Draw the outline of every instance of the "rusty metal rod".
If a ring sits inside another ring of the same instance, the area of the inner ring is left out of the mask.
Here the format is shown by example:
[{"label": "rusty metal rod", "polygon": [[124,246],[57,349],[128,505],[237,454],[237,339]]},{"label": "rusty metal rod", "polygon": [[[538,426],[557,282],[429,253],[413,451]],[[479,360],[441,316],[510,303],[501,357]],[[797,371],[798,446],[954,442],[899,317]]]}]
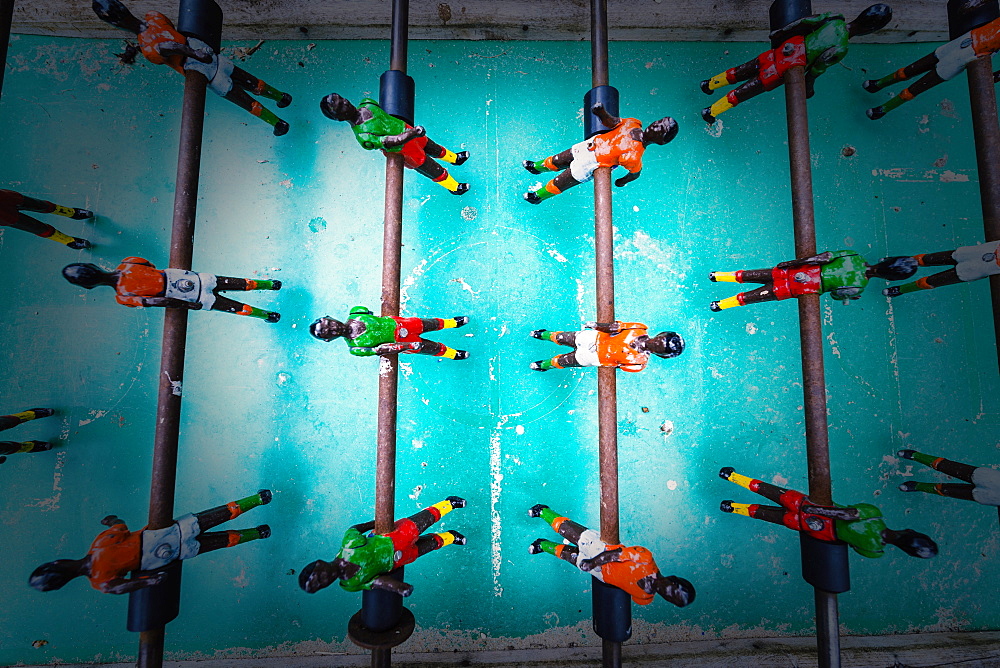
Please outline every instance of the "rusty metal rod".
[{"label": "rusty metal rod", "polygon": [[[805,295],[798,298],[804,414],[810,500],[821,505],[831,505],[832,501],[822,325],[819,295]],[[815,255],[817,250],[813,201],[805,75],[803,67],[794,67],[787,71],[784,80],[787,122],[795,247],[795,254],[798,259]],[[838,609],[836,594],[815,589],[818,664],[822,668],[836,668],[840,666]]]},{"label": "rusty metal rod", "polygon": [[[1000,126],[997,114],[997,103],[992,70],[992,57],[979,57],[967,66],[967,72],[983,217],[985,241],[1000,240]],[[989,277],[995,336],[1000,360],[1000,274]]]},{"label": "rusty metal rod", "polygon": [[[598,374],[599,462],[601,495],[600,516],[600,533],[603,541],[614,544],[619,542],[616,370],[612,367],[599,367]],[[607,323],[615,321],[611,169],[606,167],[597,168],[594,177],[596,282],[597,322]]]},{"label": "rusty metal rod", "polygon": [[3,83],[6,66],[6,60],[10,39],[14,6],[14,0],[0,0],[0,94],[2,94]]},{"label": "rusty metal rod", "polygon": [[621,666],[622,660],[621,651],[622,643],[602,640],[602,667],[608,668]]},{"label": "rusty metal rod", "polygon": [[608,41],[607,0],[591,0],[591,41],[592,63],[592,86],[595,87],[609,84],[608,49]]},{"label": "rusty metal rod", "polygon": [[[150,495],[148,527],[152,529],[164,528],[173,523],[173,516],[185,351],[188,314],[186,309],[165,309]],[[201,73],[187,70],[185,77],[170,251],[168,267],[191,270],[204,120],[204,109],[207,81]],[[157,668],[162,667],[164,628],[141,632],[138,662],[139,668]]]},{"label": "rusty metal rod", "polygon": [[[398,379],[398,356],[391,355],[380,358],[378,408],[378,434],[377,439],[375,531],[380,534],[392,531],[394,523],[396,433]],[[403,156],[398,153],[390,153],[386,159],[386,167],[381,312],[382,316],[398,316],[400,307],[401,240],[402,236]]]}]

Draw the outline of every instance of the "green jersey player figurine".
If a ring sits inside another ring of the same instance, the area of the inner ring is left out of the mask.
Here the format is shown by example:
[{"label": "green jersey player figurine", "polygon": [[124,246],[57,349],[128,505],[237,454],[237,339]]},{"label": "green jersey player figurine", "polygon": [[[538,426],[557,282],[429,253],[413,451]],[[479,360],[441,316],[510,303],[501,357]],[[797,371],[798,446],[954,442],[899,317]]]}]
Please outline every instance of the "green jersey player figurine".
[{"label": "green jersey player figurine", "polygon": [[428,355],[460,360],[468,359],[468,351],[454,349],[443,344],[421,338],[421,334],[437,330],[462,327],[470,321],[465,315],[446,319],[388,316],[376,316],[367,307],[357,306],[351,309],[347,322],[341,322],[328,316],[321,317],[311,324],[310,332],[314,337],[328,342],[341,337],[345,339],[351,354],[359,356],[368,356],[406,353]]}]

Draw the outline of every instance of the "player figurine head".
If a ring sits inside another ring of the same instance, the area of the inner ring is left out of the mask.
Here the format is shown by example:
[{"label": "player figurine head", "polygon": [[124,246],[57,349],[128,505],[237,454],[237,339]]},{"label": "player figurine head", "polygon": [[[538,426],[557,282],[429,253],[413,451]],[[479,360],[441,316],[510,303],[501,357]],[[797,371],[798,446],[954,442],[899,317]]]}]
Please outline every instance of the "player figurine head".
[{"label": "player figurine head", "polygon": [[651,144],[665,145],[674,139],[678,132],[678,124],[674,119],[668,116],[660,119],[649,124],[642,133],[642,143],[647,146]]},{"label": "player figurine head", "polygon": [[867,277],[878,277],[888,281],[894,281],[903,280],[915,274],[919,265],[915,258],[907,256],[893,256],[884,258],[874,265],[870,265],[866,270]]},{"label": "player figurine head", "polygon": [[60,589],[74,578],[85,575],[85,560],[60,559],[43,564],[34,570],[29,578],[29,585],[40,591],[50,591]]},{"label": "player figurine head", "polygon": [[346,335],[350,332],[347,325],[329,316],[320,317],[310,325],[310,332],[315,338],[329,342]]},{"label": "player figurine head", "polygon": [[892,20],[892,10],[888,5],[880,3],[868,7],[864,10],[852,21],[847,24],[849,35],[852,38],[871,34],[885,27]]},{"label": "player figurine head", "polygon": [[358,109],[347,99],[335,93],[332,93],[321,99],[320,106],[321,110],[324,115],[332,120],[349,122],[352,124],[357,124]]},{"label": "player figurine head", "polygon": [[64,278],[69,282],[87,289],[91,289],[100,285],[105,285],[113,287],[116,285],[117,279],[115,272],[108,272],[91,263],[76,263],[65,266],[62,272]]},{"label": "player figurine head", "polygon": [[678,333],[670,331],[665,331],[647,339],[641,345],[644,350],[665,359],[673,358],[681,354],[685,348],[685,344],[683,338]]}]

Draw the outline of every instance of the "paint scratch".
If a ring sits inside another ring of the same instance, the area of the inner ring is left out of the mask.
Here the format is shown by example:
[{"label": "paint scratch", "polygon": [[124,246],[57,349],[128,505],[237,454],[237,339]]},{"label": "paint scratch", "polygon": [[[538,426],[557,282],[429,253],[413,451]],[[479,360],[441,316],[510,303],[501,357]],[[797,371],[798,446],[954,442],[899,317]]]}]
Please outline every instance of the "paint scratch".
[{"label": "paint scratch", "polygon": [[62,490],[61,483],[63,475],[63,470],[66,460],[66,452],[59,452],[56,457],[56,461],[53,473],[53,496],[44,499],[40,499],[37,503],[29,504],[29,507],[36,507],[41,508],[43,512],[49,512],[58,510]]},{"label": "paint scratch", "polygon": [[503,416],[498,422],[490,438],[490,466],[491,480],[490,487],[491,509],[491,555],[494,596],[499,597],[503,596],[503,588],[500,582],[500,578],[502,562],[501,543],[501,536],[502,528],[499,504],[501,496],[503,476],[501,467],[502,463],[500,436],[501,430],[508,421],[510,416]]}]

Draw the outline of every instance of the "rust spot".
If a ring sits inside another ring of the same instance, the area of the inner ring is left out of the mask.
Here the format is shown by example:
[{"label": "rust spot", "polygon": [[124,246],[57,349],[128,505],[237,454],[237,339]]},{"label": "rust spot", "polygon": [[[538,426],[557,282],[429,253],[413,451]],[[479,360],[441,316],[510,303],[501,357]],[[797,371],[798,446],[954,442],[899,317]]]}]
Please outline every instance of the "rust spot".
[{"label": "rust spot", "polygon": [[437,8],[439,17],[443,23],[447,24],[447,23],[452,17],[452,12],[449,4],[445,3],[439,3]]},{"label": "rust spot", "polygon": [[853,156],[857,153],[857,149],[850,145],[845,145],[841,151],[842,156],[847,157]]}]

